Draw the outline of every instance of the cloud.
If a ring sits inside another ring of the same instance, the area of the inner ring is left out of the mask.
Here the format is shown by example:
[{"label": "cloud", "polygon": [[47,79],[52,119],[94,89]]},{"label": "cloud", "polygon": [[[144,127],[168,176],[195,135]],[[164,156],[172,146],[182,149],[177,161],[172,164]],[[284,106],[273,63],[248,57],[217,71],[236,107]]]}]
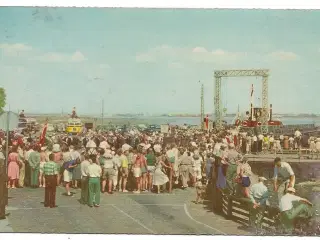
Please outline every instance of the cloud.
[{"label": "cloud", "polygon": [[0,50],[3,51],[4,55],[13,57],[18,56],[23,52],[31,51],[32,49],[32,47],[31,46],[20,43],[10,44],[6,43],[2,43],[1,45],[0,43]]},{"label": "cloud", "polygon": [[66,54],[55,52],[50,52],[37,57],[35,57],[35,59],[43,62],[82,62],[87,60],[83,54],[79,51],[77,51],[72,54]]},{"label": "cloud", "polygon": [[136,61],[140,63],[155,62],[155,57],[151,55],[146,53],[141,53],[143,54],[137,54],[136,57]]},{"label": "cloud", "polygon": [[79,51],[76,51],[71,57],[71,61],[74,62],[81,62],[86,60],[85,56]]},{"label": "cloud", "polygon": [[110,67],[110,65],[106,64],[99,64],[99,68],[102,69],[109,69]]},{"label": "cloud", "polygon": [[269,54],[269,56],[275,59],[285,61],[294,61],[299,59],[298,55],[292,52],[278,51],[274,52],[273,52]]},{"label": "cloud", "polygon": [[136,55],[136,61],[140,63],[163,61],[179,62],[183,61],[200,62],[206,62],[211,63],[223,61],[230,61],[235,60],[242,56],[245,56],[245,53],[237,52],[230,52],[221,49],[209,50],[203,47],[199,46],[192,48],[174,47],[166,45],[162,45],[150,49],[147,51]]},{"label": "cloud", "polygon": [[202,47],[196,47],[191,51],[194,53],[207,53],[208,52],[207,49],[206,49]]},{"label": "cloud", "polygon": [[184,65],[178,62],[170,62],[169,64],[168,62],[168,67],[174,69],[179,69],[184,67]]}]

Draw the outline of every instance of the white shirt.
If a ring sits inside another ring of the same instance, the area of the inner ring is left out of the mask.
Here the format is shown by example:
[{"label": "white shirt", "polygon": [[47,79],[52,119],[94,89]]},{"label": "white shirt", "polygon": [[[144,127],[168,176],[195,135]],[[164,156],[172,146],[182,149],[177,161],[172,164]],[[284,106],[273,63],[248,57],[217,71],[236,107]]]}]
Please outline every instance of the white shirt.
[{"label": "white shirt", "polygon": [[121,167],[121,163],[120,156],[116,155],[115,155],[112,160],[113,160],[113,161],[118,169],[119,168]]},{"label": "white shirt", "polygon": [[222,144],[220,143],[216,143],[213,150],[213,154],[216,155],[220,152],[220,149]]},{"label": "white shirt", "polygon": [[274,178],[278,178],[279,173],[284,179],[289,179],[291,175],[292,176],[295,175],[290,165],[288,164],[290,163],[285,162],[281,162],[281,167],[275,167],[274,170]]},{"label": "white shirt", "polygon": [[91,163],[87,160],[83,160],[85,161],[82,161],[80,165],[81,171],[82,178],[83,177],[87,177],[87,169],[90,164]]},{"label": "white shirt", "polygon": [[161,150],[161,145],[157,144],[155,145],[154,146],[154,151],[156,152],[160,152]]},{"label": "white shirt", "polygon": [[292,137],[290,137],[289,140],[290,143],[293,143],[294,142],[294,138]]},{"label": "white shirt", "polygon": [[25,157],[26,161],[29,161],[29,157],[31,153],[32,152],[35,150],[31,149],[27,151],[26,154],[26,159]]},{"label": "white shirt", "polygon": [[293,208],[293,204],[291,204],[295,201],[299,201],[303,198],[297,196],[290,193],[287,193],[280,199],[279,206],[281,212],[291,210]]},{"label": "white shirt", "polygon": [[256,142],[257,140],[257,136],[253,136],[252,140],[254,141],[252,142]]},{"label": "white shirt", "polygon": [[77,151],[73,150],[70,151],[70,155],[72,159],[73,160],[80,159],[81,158],[81,154]]},{"label": "white shirt", "polygon": [[72,157],[71,152],[63,152],[62,156],[63,162],[67,162],[73,160]]},{"label": "white shirt", "polygon": [[104,165],[104,169],[114,169],[114,168],[116,164],[117,163],[115,163],[113,158],[111,159],[107,158],[106,160],[105,158]]},{"label": "white shirt", "polygon": [[265,137],[261,134],[258,136],[259,140],[263,140],[263,137]]},{"label": "white shirt", "polygon": [[300,131],[296,130],[298,131],[295,131],[294,136],[296,137],[300,137],[302,135]]},{"label": "white shirt", "polygon": [[250,200],[251,198],[252,202],[255,202],[255,199],[259,199],[261,204],[268,196],[268,189],[264,184],[263,182],[260,182],[253,185],[252,186],[250,190]]},{"label": "white shirt", "polygon": [[93,178],[96,177],[101,177],[102,171],[101,167],[95,163],[92,164],[87,167],[87,171],[86,171],[88,176]]},{"label": "white shirt", "polygon": [[269,140],[270,143],[273,143],[274,141],[274,137],[270,137]]},{"label": "white shirt", "polygon": [[5,160],[5,158],[4,154],[0,151],[0,158],[1,160]]},{"label": "white shirt", "polygon": [[194,163],[194,168],[197,169],[201,169],[201,164],[203,161],[202,157],[200,156],[199,155],[199,159],[193,159]]}]

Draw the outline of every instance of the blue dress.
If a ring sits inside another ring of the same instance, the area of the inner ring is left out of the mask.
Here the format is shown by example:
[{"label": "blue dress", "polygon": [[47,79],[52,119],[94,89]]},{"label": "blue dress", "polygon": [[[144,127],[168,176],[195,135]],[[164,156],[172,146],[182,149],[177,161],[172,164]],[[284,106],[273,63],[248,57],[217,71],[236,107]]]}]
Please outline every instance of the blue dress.
[{"label": "blue dress", "polygon": [[222,189],[224,189],[226,186],[226,177],[224,175],[222,165],[221,165],[219,166],[218,167],[218,177],[216,183],[216,187]]}]

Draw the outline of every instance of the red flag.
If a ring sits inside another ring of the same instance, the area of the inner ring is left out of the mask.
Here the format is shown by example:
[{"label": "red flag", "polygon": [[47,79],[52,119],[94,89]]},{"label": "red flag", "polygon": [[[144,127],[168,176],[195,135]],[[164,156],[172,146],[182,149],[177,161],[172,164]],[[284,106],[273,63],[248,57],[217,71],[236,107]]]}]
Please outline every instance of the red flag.
[{"label": "red flag", "polygon": [[208,129],[209,125],[208,126],[209,122],[209,118],[207,114],[206,119],[206,129]]},{"label": "red flag", "polygon": [[47,121],[44,127],[40,136],[39,144],[42,146],[44,146],[46,137],[47,126],[48,122]]},{"label": "red flag", "polygon": [[254,88],[253,89],[253,85],[252,83],[251,92],[251,98],[253,96]]}]

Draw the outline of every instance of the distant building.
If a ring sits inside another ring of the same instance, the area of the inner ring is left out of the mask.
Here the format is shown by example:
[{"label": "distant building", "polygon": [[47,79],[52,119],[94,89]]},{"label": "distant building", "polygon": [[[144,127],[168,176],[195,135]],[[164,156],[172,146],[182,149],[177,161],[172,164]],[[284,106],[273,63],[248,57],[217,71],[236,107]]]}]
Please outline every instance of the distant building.
[{"label": "distant building", "polygon": [[4,112],[1,114],[0,115],[0,130],[6,131],[7,129],[7,117],[9,113],[9,131],[12,131],[18,127],[19,119],[19,115],[13,112],[9,111],[10,112]]}]

